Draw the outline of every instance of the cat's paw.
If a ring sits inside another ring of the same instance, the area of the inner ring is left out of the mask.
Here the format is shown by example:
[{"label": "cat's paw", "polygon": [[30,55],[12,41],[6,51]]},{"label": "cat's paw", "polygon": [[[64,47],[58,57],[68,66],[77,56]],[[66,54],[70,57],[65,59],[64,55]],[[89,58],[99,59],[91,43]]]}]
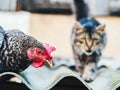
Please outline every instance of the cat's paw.
[{"label": "cat's paw", "polygon": [[82,78],[87,82],[91,82],[101,73],[97,71],[95,72],[94,73],[92,72],[83,73],[82,75]]},{"label": "cat's paw", "polygon": [[94,77],[92,76],[83,74],[82,77],[86,82],[92,82],[94,79]]}]

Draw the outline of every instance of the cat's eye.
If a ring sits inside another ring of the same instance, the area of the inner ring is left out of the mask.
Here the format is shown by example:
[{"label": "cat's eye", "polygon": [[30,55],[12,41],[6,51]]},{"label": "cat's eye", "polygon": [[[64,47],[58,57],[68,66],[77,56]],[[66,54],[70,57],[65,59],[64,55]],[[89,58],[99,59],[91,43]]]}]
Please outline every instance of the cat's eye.
[{"label": "cat's eye", "polygon": [[82,44],[85,40],[86,38],[82,38],[78,41]]},{"label": "cat's eye", "polygon": [[100,41],[99,41],[95,43],[98,44],[96,45],[100,44]]},{"label": "cat's eye", "polygon": [[93,38],[94,41],[98,41],[100,39],[96,38]]},{"label": "cat's eye", "polygon": [[99,38],[93,38],[93,39],[95,42],[97,46],[100,42]]},{"label": "cat's eye", "polygon": [[80,40],[79,42],[82,44],[84,42]]},{"label": "cat's eye", "polygon": [[38,51],[37,53],[40,54],[42,52]]},{"label": "cat's eye", "polygon": [[85,41],[87,39],[85,38],[81,38],[80,41]]}]

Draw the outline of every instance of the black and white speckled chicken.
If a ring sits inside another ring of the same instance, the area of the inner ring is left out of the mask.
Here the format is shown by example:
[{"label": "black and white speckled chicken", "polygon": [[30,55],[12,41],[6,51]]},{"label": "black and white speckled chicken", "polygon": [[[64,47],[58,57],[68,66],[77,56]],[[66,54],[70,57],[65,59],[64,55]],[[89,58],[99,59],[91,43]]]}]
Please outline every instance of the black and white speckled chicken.
[{"label": "black and white speckled chicken", "polygon": [[49,65],[50,66],[51,66],[51,62],[50,62],[52,59],[51,52],[55,50],[55,48],[45,43],[42,43],[37,40],[31,36],[27,35],[22,32],[18,30],[10,30],[4,31],[2,27],[0,27],[0,73],[9,71],[14,72],[19,72],[25,70],[29,65],[33,64],[33,66],[37,68],[43,66],[45,64]]}]

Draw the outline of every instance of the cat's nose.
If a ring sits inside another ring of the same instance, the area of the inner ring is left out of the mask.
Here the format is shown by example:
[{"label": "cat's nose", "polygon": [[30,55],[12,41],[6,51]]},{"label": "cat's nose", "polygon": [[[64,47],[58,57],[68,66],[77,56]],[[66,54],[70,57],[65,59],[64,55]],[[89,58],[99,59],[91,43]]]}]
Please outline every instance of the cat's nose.
[{"label": "cat's nose", "polygon": [[92,51],[93,50],[88,50],[85,52],[91,53]]},{"label": "cat's nose", "polygon": [[90,55],[94,52],[91,50],[86,50],[85,54],[88,55]]}]

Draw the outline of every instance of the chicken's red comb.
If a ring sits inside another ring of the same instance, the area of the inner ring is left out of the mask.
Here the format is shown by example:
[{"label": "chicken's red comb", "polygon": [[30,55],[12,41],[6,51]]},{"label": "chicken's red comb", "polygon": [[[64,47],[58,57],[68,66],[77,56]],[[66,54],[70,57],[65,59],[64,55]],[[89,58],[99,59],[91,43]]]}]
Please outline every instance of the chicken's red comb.
[{"label": "chicken's red comb", "polygon": [[43,42],[43,46],[46,50],[49,58],[52,59],[52,56],[50,55],[51,53],[52,52],[56,50],[56,48],[52,46],[48,45],[50,44],[44,43]]}]

